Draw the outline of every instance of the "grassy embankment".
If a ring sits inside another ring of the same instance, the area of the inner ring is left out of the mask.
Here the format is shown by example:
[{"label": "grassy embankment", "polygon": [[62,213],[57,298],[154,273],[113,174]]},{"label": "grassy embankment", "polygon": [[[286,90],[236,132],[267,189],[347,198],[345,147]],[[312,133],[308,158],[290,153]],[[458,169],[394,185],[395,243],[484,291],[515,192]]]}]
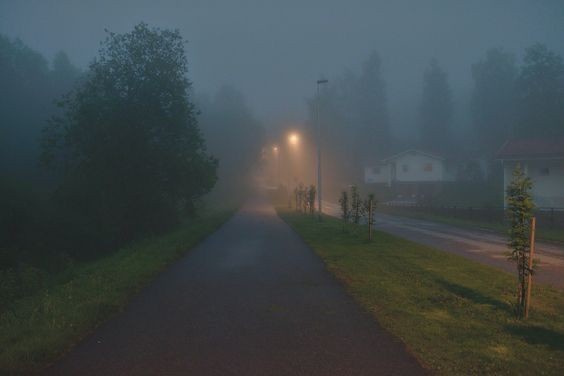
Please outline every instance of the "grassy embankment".
[{"label": "grassy embankment", "polygon": [[410,350],[429,368],[440,374],[560,374],[564,368],[564,296],[563,292],[534,284],[531,316],[528,321],[515,320],[512,306],[516,284],[515,277],[503,271],[377,231],[373,242],[367,242],[364,229],[350,227],[344,233],[341,221],[327,217],[320,223],[308,216],[280,209],[279,213],[325,261],[329,270],[339,278],[358,301],[377,318],[382,325],[405,342]]},{"label": "grassy embankment", "polygon": [[[383,207],[379,209],[386,213],[410,218],[426,220],[442,223],[464,228],[479,228],[488,230],[503,234],[507,234],[507,225],[499,222],[484,221],[456,218],[451,216],[427,213],[405,210],[394,210]],[[560,229],[556,228],[547,228],[540,226],[537,229],[537,239],[541,240],[557,242],[564,242],[564,228]]]},{"label": "grassy embankment", "polygon": [[0,312],[0,373],[24,373],[37,371],[59,356],[110,316],[124,307],[131,297],[168,265],[179,258],[189,249],[215,230],[231,216],[233,210],[223,210],[204,215],[196,220],[188,221],[164,235],[137,242],[99,260],[74,266],[57,277],[49,287],[31,296],[19,300]]}]

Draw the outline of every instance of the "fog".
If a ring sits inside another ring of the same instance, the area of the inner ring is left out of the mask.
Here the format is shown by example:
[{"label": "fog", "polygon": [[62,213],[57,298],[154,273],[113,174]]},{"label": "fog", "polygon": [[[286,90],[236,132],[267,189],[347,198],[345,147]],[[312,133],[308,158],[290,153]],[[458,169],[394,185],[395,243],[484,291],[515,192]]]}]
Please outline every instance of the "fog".
[{"label": "fog", "polygon": [[[0,0],[0,213],[0,249],[31,249],[31,255],[56,248],[68,253],[87,242],[94,255],[150,233],[163,231],[212,205],[236,206],[249,192],[249,178],[261,177],[262,184],[290,202],[298,186],[318,185],[317,146],[321,146],[323,199],[333,204],[349,185],[358,185],[362,193],[375,193],[379,202],[504,206],[504,191],[514,163],[501,164],[504,155],[535,149],[561,159],[564,131],[564,4],[561,0],[391,1],[148,1]],[[541,179],[533,198],[540,207],[563,207],[564,168],[552,159],[541,162],[527,164]],[[513,138],[519,142],[500,154],[500,148]],[[22,254],[9,252],[10,263]]]},{"label": "fog", "polygon": [[[485,374],[517,374],[524,370],[553,375],[563,366],[564,322],[555,315],[564,305],[558,291],[564,281],[564,0],[0,0],[0,374],[116,374],[125,372],[149,374],[363,374],[373,369],[386,374],[468,373]],[[515,319],[528,316],[531,291],[534,295],[529,324]],[[518,270],[519,286],[504,272]],[[367,311],[382,321],[375,326]]]},{"label": "fog", "polygon": [[142,0],[120,1],[107,0],[89,1],[55,0],[0,0],[0,33],[20,39],[49,58],[61,49],[67,52],[71,60],[82,68],[93,58],[106,29],[116,32],[125,32],[141,21],[162,28],[178,28],[189,43],[187,47],[191,78],[197,91],[212,92],[225,84],[232,85],[242,91],[259,118],[267,126],[303,122],[307,112],[304,100],[314,93],[316,79],[322,76],[331,77],[340,74],[344,68],[357,69],[373,49],[380,54],[388,92],[392,128],[395,133],[406,134],[415,119],[415,107],[421,92],[422,73],[431,57],[437,58],[447,72],[458,104],[467,96],[472,84],[470,65],[479,59],[488,48],[500,46],[520,56],[525,48],[539,41],[558,53],[564,53],[564,2],[557,0],[494,0],[458,1],[438,0],[416,1],[409,0],[377,1],[218,1]]}]

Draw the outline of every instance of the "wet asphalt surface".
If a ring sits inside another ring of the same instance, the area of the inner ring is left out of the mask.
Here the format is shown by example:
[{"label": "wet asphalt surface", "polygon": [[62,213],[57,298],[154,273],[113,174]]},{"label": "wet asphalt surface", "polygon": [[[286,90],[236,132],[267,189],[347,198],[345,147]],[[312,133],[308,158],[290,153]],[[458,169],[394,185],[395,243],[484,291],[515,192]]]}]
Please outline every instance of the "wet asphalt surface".
[{"label": "wet asphalt surface", "polygon": [[132,300],[126,309],[103,325],[45,373],[51,375],[342,375],[413,375],[426,373],[401,342],[389,334],[347,294],[342,286],[325,268],[322,262],[277,215],[264,197],[251,200],[232,218],[218,230],[166,271]]}]

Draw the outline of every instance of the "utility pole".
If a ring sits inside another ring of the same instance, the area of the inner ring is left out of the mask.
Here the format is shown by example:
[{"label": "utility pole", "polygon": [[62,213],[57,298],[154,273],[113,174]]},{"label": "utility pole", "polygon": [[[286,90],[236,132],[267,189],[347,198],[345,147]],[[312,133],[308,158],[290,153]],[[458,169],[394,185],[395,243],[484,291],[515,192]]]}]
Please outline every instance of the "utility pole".
[{"label": "utility pole", "polygon": [[318,207],[318,219],[321,220],[322,210],[322,175],[321,152],[321,126],[319,117],[320,105],[320,84],[328,83],[328,79],[321,79],[317,81],[317,93],[316,108],[317,142],[317,185]]}]

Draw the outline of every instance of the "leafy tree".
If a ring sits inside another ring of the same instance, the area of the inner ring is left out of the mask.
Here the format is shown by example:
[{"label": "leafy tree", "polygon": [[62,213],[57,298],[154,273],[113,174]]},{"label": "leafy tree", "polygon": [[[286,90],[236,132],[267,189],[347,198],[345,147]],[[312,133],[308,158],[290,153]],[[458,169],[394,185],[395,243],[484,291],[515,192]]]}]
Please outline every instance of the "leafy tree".
[{"label": "leafy tree", "polygon": [[367,198],[363,203],[363,213],[366,219],[366,223],[368,228],[369,240],[372,240],[373,233],[374,219],[375,209],[377,202],[373,193],[370,193]]},{"label": "leafy tree", "polygon": [[[376,158],[382,158],[389,153],[392,140],[390,129],[386,91],[386,84],[383,78],[381,60],[377,52],[372,52],[363,64],[359,73],[347,70],[340,75],[329,80],[329,84],[321,90],[319,101],[320,110],[320,122],[322,127],[323,159],[327,164],[332,166],[327,181],[336,183],[334,188],[340,187],[343,183],[362,180],[362,166]],[[308,100],[310,116],[310,124],[315,124],[315,113],[318,97]],[[313,136],[316,130],[312,128]]]},{"label": "leafy tree", "polygon": [[194,109],[189,96],[190,82],[187,77],[187,60],[184,49],[184,42],[178,31],[153,29],[142,23],[126,34],[110,33],[102,44],[98,58],[91,63],[85,79],[72,95],[67,96],[61,103],[64,115],[53,118],[44,135],[44,161],[51,166],[60,168],[65,175],[59,191],[59,197],[68,209],[85,216],[85,228],[94,229],[114,241],[127,240],[143,232],[161,229],[175,222],[182,213],[193,211],[196,201],[214,186],[217,161],[208,155],[195,116]]},{"label": "leafy tree", "polygon": [[59,51],[55,56],[52,63],[52,68],[51,75],[54,94],[58,97],[70,91],[73,87],[81,74],[80,70],[73,65],[67,55],[64,51]]},{"label": "leafy tree", "polygon": [[341,212],[341,217],[343,221],[343,230],[345,229],[344,225],[349,222],[350,216],[350,210],[351,212],[348,193],[346,190],[342,191],[340,199],[339,197],[339,201]]},{"label": "leafy tree", "polygon": [[368,58],[363,64],[362,69],[358,82],[358,91],[356,95],[360,126],[358,137],[359,145],[363,153],[363,161],[370,160],[375,156],[382,158],[388,154],[391,137],[389,127],[389,119],[387,106],[386,85],[382,77],[381,66],[381,60],[379,56],[376,52],[372,52]]},{"label": "leafy tree", "polygon": [[359,194],[358,189],[354,184],[352,187],[351,185],[351,213],[352,223],[357,224],[359,224],[362,217],[362,212],[363,208],[362,201]]},{"label": "leafy tree", "polygon": [[564,135],[564,64],[562,57],[541,44],[536,44],[526,50],[524,61],[518,80],[519,103],[520,115],[516,134],[523,137],[534,136],[549,137],[553,136]]},{"label": "leafy tree", "polygon": [[237,192],[245,192],[250,179],[250,175],[259,159],[264,142],[264,129],[249,107],[243,94],[231,86],[222,86],[212,98],[207,98],[201,94],[198,98],[197,105],[200,112],[198,119],[209,149],[220,161],[218,171],[219,180],[214,192],[223,199],[228,195],[232,196]]},{"label": "leafy tree", "polygon": [[42,55],[31,49],[19,40],[12,40],[0,35],[0,113],[2,117],[0,124],[0,174],[28,178],[37,174],[36,164],[38,153],[38,146],[37,139],[44,124],[44,120],[52,109],[51,102],[54,97],[50,91],[48,62]]},{"label": "leafy tree", "polygon": [[447,74],[439,65],[437,59],[432,59],[430,64],[424,74],[423,94],[420,109],[421,135],[421,141],[423,146],[432,150],[436,150],[443,151],[451,145],[451,124],[453,113],[453,105],[451,91],[447,79]]},{"label": "leafy tree", "polygon": [[516,119],[516,100],[515,91],[517,75],[516,57],[500,48],[494,48],[487,51],[486,58],[472,65],[472,74],[474,81],[474,88],[471,103],[472,117],[477,144],[482,152],[491,157],[510,136]]},{"label": "leafy tree", "polygon": [[310,185],[310,186],[307,190],[307,202],[309,213],[313,215],[315,210],[316,189],[315,185]]},{"label": "leafy tree", "polygon": [[527,283],[527,276],[534,271],[529,269],[530,245],[530,222],[534,206],[530,191],[532,187],[532,180],[526,176],[518,163],[513,173],[513,179],[507,188],[506,192],[507,196],[507,206],[510,223],[509,238],[509,246],[512,251],[511,255],[511,259],[515,261],[517,265],[518,276],[517,315],[522,318],[525,312]]}]

